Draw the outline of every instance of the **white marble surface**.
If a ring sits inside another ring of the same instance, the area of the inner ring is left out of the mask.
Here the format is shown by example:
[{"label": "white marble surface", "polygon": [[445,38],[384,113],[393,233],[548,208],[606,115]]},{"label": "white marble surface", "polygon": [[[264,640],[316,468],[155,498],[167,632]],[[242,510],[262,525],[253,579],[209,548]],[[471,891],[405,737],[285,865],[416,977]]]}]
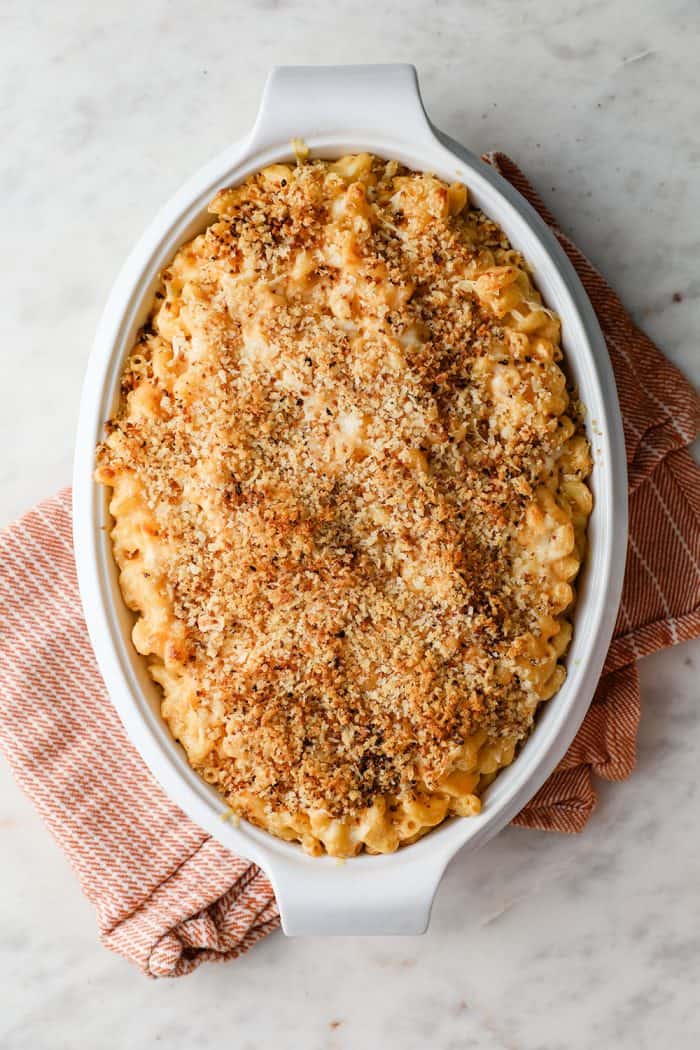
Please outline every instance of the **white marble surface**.
[{"label": "white marble surface", "polygon": [[[698,383],[700,156],[697,68],[700,18],[696,2],[508,2],[293,0],[98,3],[80,0],[33,4],[5,0],[0,6],[1,217],[5,266],[0,291],[2,406],[0,417],[0,525],[67,480],[80,381],[99,310],[119,263],[155,209],[190,172],[250,125],[265,72],[272,63],[409,60],[419,65],[426,104],[437,124],[475,149],[505,148],[523,165],[566,227],[614,283],[645,328]],[[627,784],[603,787],[600,807],[585,834],[574,839],[508,829],[479,854],[456,858],[439,891],[430,932],[425,938],[291,941],[275,934],[234,965],[204,968],[180,982],[150,982],[97,944],[94,919],[62,857],[1,763],[0,822],[0,1045],[6,1050],[228,1046],[251,1050],[262,1047],[520,1050],[650,1050],[660,1045],[692,1050],[700,1044],[697,984],[700,976],[700,847],[696,782],[700,762],[699,643],[649,658],[642,667],[644,710],[638,771]]]}]

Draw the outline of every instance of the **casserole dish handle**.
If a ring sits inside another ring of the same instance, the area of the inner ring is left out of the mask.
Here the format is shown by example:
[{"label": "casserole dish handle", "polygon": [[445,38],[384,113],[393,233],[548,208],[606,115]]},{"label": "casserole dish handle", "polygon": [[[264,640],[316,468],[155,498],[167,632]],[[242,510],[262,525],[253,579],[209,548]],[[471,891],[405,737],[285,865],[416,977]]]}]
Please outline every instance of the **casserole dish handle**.
[{"label": "casserole dish handle", "polygon": [[275,891],[284,932],[288,935],[414,935],[425,932],[429,921],[434,896],[450,856],[442,850],[426,850],[422,859],[412,855],[410,864],[401,864],[396,854],[379,857],[362,855],[344,862],[328,857],[286,856],[266,857],[263,864]]},{"label": "casserole dish handle", "polygon": [[364,137],[371,135],[389,144],[394,137],[435,146],[435,138],[421,99],[415,66],[406,64],[323,66],[274,66],[267,79],[257,117],[248,143],[251,148],[262,150],[289,146],[291,137],[302,139],[313,146],[322,142],[332,148],[332,139],[339,137],[346,139],[349,133]]}]

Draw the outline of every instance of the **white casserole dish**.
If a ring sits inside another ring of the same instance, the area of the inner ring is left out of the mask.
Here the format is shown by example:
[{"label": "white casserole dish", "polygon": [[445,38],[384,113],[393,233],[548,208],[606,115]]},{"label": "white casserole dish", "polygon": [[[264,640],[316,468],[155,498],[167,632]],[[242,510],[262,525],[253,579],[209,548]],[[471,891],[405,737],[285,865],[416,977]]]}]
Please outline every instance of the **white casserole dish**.
[{"label": "white casserole dish", "polygon": [[[425,931],[435,891],[449,859],[462,847],[476,849],[501,829],[530,799],[564,755],[592,699],[611,637],[621,592],[627,537],[626,458],[616,387],[604,340],[589,301],[573,269],[551,232],[521,196],[495,172],[432,126],[423,109],[414,68],[407,65],[335,67],[279,67],[269,75],[254,129],[195,175],[160,212],[128,258],[112,290],[98,330],[83,389],[74,472],[74,534],[80,588],[90,635],[104,680],[129,735],[162,786],[192,819],[233,851],[258,863],[270,877],[278,900],[284,931],[289,934],[413,934]],[[369,151],[468,185],[471,200],[499,224],[529,262],[546,303],[561,315],[566,360],[585,404],[595,466],[592,482],[595,500],[589,528],[590,548],[581,581],[565,685],[542,709],[534,731],[512,766],[502,772],[485,794],[482,812],[476,817],[449,820],[416,843],[387,856],[361,855],[340,865],[329,857],[315,858],[243,821],[238,828],[220,818],[226,804],[194,773],[159,715],[159,695],[129,637],[134,618],[121,599],[108,531],[107,496],[93,481],[94,449],[117,403],[122,365],[149,310],[159,273],[181,245],[208,225],[207,204],[219,188],[236,182],[269,163],[292,160],[291,138],[303,137],[314,156],[333,158],[349,152]]]}]

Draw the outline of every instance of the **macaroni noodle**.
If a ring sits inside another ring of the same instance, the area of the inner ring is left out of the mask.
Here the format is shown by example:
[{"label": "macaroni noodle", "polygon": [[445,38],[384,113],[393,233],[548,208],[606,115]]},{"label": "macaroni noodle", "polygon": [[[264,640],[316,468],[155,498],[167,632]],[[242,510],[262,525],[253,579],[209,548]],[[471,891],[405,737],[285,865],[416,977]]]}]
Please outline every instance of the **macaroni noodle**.
[{"label": "macaroni noodle", "polygon": [[276,164],[215,196],[209,229],[181,248],[163,274],[151,314],[123,371],[121,404],[97,453],[97,479],[111,488],[112,537],[124,600],[137,615],[132,638],[162,691],[162,714],[196,770],[221,793],[225,807],[313,853],[387,852],[415,840],[448,817],[478,814],[481,793],[531,731],[536,710],[564,681],[575,581],[585,550],[591,459],[580,410],[561,368],[559,319],[542,303],[525,261],[495,224],[469,203],[467,189],[362,153],[332,162],[310,160],[297,143],[297,166]]}]

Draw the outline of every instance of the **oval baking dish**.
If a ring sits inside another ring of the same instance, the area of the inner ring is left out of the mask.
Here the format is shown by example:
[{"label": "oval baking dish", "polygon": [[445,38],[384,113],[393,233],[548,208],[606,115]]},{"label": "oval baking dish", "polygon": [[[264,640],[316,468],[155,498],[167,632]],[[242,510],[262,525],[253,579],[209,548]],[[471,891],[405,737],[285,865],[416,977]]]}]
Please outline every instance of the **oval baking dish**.
[{"label": "oval baking dish", "polygon": [[[432,126],[422,106],[415,70],[410,65],[334,67],[278,67],[269,76],[254,129],[195,175],[160,212],[131,254],[113,288],[100,323],[83,388],[74,472],[74,527],[77,568],[87,623],[101,672],[130,737],[162,786],[190,817],[230,849],[258,863],[269,876],[277,896],[284,930],[290,934],[367,934],[418,933],[426,929],[434,893],[448,861],[462,847],[476,848],[500,830],[531,798],[565,753],[591,701],[605,658],[619,604],[625,560],[627,517],[625,448],[613,374],[598,322],[578,278],[552,233],[519,194],[495,172]],[[122,365],[148,312],[160,272],[180,246],[208,225],[207,205],[216,192],[267,165],[292,159],[292,138],[303,138],[314,156],[329,158],[366,151],[468,186],[471,201],[499,224],[530,264],[545,302],[560,315],[567,365],[587,409],[588,435],[594,455],[594,506],[589,525],[589,550],[580,583],[566,683],[542,709],[534,730],[512,765],[487,789],[480,815],[447,821],[414,844],[384,856],[359,855],[340,865],[329,857],[314,858],[242,820],[238,827],[220,818],[225,807],[220,797],[193,771],[160,716],[160,697],[129,637],[133,618],[121,598],[108,530],[107,496],[93,480],[94,449],[117,402]]]}]

